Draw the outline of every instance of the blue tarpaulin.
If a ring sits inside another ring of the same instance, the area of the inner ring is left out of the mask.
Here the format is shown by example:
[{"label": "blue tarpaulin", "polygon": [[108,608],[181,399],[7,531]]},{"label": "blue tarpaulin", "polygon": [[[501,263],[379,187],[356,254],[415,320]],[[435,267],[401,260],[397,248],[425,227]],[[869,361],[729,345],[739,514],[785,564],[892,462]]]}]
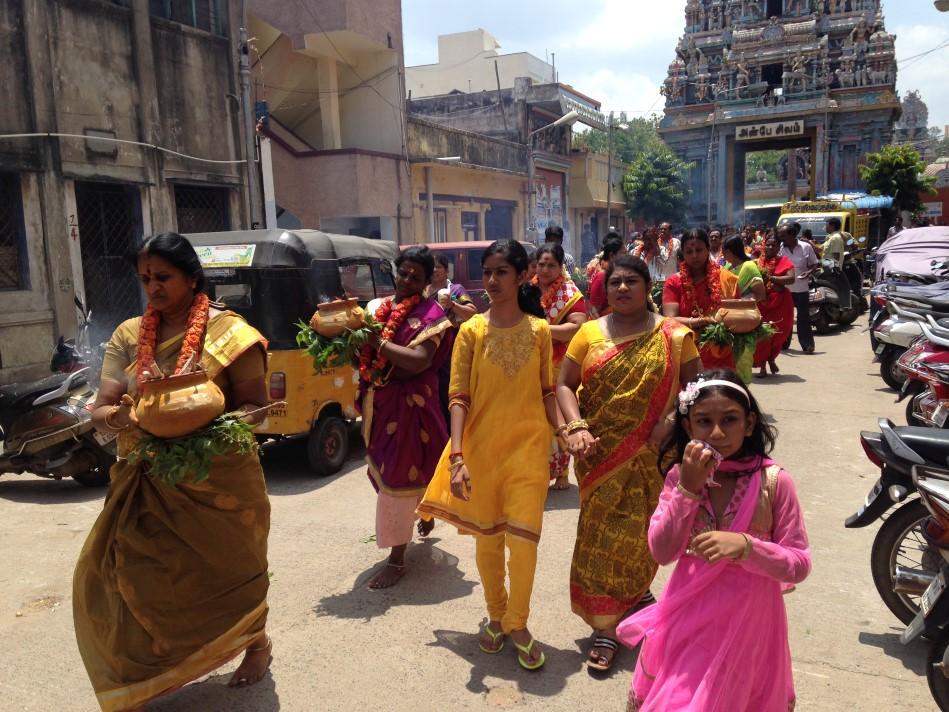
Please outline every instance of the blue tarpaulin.
[{"label": "blue tarpaulin", "polygon": [[845,207],[852,207],[859,210],[871,210],[888,209],[892,207],[893,203],[893,198],[888,196],[874,196],[858,191],[852,192],[838,192],[820,196],[817,200],[829,200],[840,201],[845,204]]}]

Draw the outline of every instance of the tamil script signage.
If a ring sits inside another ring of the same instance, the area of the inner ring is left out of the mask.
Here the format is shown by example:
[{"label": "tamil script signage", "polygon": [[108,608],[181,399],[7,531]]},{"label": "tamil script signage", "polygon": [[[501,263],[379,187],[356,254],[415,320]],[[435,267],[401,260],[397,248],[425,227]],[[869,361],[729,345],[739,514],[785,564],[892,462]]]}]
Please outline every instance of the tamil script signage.
[{"label": "tamil script signage", "polygon": [[927,202],[923,203],[924,213],[926,217],[931,218],[943,217],[943,203],[939,202]]},{"label": "tamil script signage", "polygon": [[804,136],[804,121],[789,121],[738,126],[736,130],[736,140],[740,141],[747,140],[795,137]]}]

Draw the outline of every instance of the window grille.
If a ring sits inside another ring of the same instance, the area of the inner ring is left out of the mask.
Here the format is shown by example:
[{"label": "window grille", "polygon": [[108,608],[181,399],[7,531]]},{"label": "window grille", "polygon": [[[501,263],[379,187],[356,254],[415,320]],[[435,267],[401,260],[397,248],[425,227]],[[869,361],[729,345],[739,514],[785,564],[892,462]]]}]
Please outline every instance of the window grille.
[{"label": "window grille", "polygon": [[185,234],[194,233],[225,231],[230,230],[229,211],[229,189],[225,188],[184,185],[176,185],[174,189],[178,231]]},{"label": "window grille", "polygon": [[22,200],[20,188],[20,179],[18,174],[0,174],[0,290],[20,290],[29,288],[26,249],[22,211]]},{"label": "window grille", "polygon": [[225,0],[150,0],[150,11],[152,15],[197,28],[221,36],[225,36],[225,23],[226,5]]}]

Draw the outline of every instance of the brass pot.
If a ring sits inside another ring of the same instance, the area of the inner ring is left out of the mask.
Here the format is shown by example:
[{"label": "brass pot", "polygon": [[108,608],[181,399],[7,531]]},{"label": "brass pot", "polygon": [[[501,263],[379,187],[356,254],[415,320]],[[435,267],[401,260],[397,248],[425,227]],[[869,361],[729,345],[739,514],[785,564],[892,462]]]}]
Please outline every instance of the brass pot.
[{"label": "brass pot", "polygon": [[358,299],[344,299],[325,303],[319,305],[310,322],[310,327],[320,335],[327,338],[334,338],[349,330],[356,330],[365,325],[365,312],[358,304]]},{"label": "brass pot", "polygon": [[208,376],[204,370],[155,380],[147,381],[143,384],[141,397],[136,407],[136,414],[141,428],[155,436],[167,439],[181,437],[207,426],[225,411],[225,399],[221,390]]},{"label": "brass pot", "polygon": [[755,301],[750,299],[737,299],[733,300],[722,300],[721,307],[715,315],[715,320],[724,324],[728,330],[735,334],[746,334],[754,331],[762,324],[762,316]]}]

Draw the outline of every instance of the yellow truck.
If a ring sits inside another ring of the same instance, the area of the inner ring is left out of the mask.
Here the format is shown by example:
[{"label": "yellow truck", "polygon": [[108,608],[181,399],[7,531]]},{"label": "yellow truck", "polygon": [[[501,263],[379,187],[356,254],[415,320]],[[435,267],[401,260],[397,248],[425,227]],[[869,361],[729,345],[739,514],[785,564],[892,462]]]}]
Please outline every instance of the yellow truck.
[{"label": "yellow truck", "polygon": [[853,201],[819,199],[812,201],[793,201],[783,204],[777,227],[796,221],[804,229],[810,229],[815,243],[821,244],[827,236],[826,226],[827,220],[833,217],[840,218],[843,232],[850,233],[861,248],[866,246],[869,235],[870,214],[859,210]]},{"label": "yellow truck", "polygon": [[347,365],[316,375],[311,358],[296,344],[297,321],[308,322],[319,303],[346,296],[357,298],[362,306],[375,298],[394,294],[392,267],[400,248],[390,241],[324,233],[319,231],[274,229],[193,234],[187,235],[197,252],[207,278],[209,296],[242,316],[269,341],[266,381],[271,402],[285,401],[286,406],[270,408],[265,421],[254,431],[262,438],[306,437],[310,470],[319,475],[333,474],[342,468],[349,451],[350,425],[358,416],[355,404],[358,380],[356,370]]}]

